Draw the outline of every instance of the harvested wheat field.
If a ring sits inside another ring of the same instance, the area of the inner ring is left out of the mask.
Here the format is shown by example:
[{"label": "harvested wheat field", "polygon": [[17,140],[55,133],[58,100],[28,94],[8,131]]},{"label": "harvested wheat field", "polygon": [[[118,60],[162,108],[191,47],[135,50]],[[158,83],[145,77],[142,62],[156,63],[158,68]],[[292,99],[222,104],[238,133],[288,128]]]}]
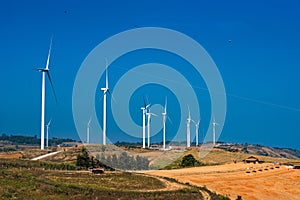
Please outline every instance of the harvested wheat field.
[{"label": "harvested wheat field", "polygon": [[0,159],[18,159],[22,157],[24,155],[20,153],[2,153],[4,152],[0,153]]},{"label": "harvested wheat field", "polygon": [[265,164],[255,164],[234,163],[230,164],[181,169],[173,170],[163,170],[146,172],[152,175],[174,178],[181,182],[185,183],[189,182],[191,184],[199,186],[205,186],[209,189],[216,192],[227,196],[234,200],[239,194],[244,200],[267,199],[278,199],[293,200],[300,199],[300,170],[294,169],[289,169],[284,166],[280,166],[279,168],[274,167],[273,164],[263,163]]}]

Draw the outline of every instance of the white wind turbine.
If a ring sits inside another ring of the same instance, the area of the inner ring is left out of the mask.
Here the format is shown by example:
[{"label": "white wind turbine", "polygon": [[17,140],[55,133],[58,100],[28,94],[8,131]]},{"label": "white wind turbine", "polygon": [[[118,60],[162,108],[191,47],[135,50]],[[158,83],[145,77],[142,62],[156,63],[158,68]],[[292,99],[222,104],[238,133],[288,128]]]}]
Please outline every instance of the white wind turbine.
[{"label": "white wind turbine", "polygon": [[166,96],[165,103],[164,112],[162,113],[163,119],[163,150],[166,150],[165,146],[166,140],[166,126],[167,112],[167,98]]},{"label": "white wind turbine", "polygon": [[196,131],[195,129],[196,139],[196,146],[198,146],[198,142],[199,138],[198,140],[199,136],[198,138],[199,131],[199,127],[200,121],[199,119],[196,123],[195,121],[195,125]]},{"label": "white wind turbine", "polygon": [[149,149],[150,147],[150,136],[151,136],[150,132],[150,128],[151,116],[154,115],[152,116],[157,116],[156,114],[152,113],[151,114],[150,107],[152,106],[149,106],[146,113],[147,117],[147,131],[148,137],[148,141],[147,145]]},{"label": "white wind turbine", "polygon": [[215,121],[215,118],[213,118],[213,123],[212,121],[213,129],[213,145],[217,144],[216,143],[216,130],[215,129],[216,125],[220,125]]},{"label": "white wind turbine", "polygon": [[47,59],[45,68],[37,68],[37,72],[38,71],[42,73],[42,84],[41,101],[41,148],[43,151],[44,147],[44,143],[45,139],[44,133],[45,121],[45,77],[47,75],[51,85],[55,97],[56,103],[57,101],[56,94],[54,89],[51,77],[49,71],[49,67],[50,57],[52,44],[52,40],[51,38],[50,46]]},{"label": "white wind turbine", "polygon": [[186,132],[187,136],[187,148],[191,147],[190,146],[190,124],[192,120],[191,118],[190,111],[189,107],[188,106],[188,111],[187,126],[187,134]]},{"label": "white wind turbine", "polygon": [[146,105],[145,97],[144,100],[144,107],[141,107],[142,113],[142,130],[143,144],[143,148],[147,147],[145,145],[146,129],[146,118],[145,120],[146,116],[147,110],[150,105],[148,105],[150,104]]},{"label": "white wind turbine", "polygon": [[50,119],[46,126],[46,146],[48,149],[48,143],[49,139],[48,135],[49,137],[49,129],[52,119]]},{"label": "white wind turbine", "polygon": [[106,145],[106,97],[107,91],[110,95],[111,94],[109,88],[108,84],[108,80],[107,61],[106,62],[106,78],[105,83],[106,81],[105,88],[101,88],[101,89],[103,92],[103,145]]},{"label": "white wind turbine", "polygon": [[90,124],[92,119],[91,117],[87,123],[87,144],[91,143],[90,142]]}]

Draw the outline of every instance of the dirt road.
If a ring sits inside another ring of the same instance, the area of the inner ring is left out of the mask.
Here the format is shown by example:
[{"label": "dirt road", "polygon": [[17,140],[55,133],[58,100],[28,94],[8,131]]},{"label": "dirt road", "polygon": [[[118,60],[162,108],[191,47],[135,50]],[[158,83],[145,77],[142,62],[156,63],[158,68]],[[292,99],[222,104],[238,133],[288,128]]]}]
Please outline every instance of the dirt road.
[{"label": "dirt road", "polygon": [[52,152],[47,154],[36,157],[32,159],[30,159],[34,161],[38,160],[51,156],[59,153],[63,151],[55,151],[57,152]]},{"label": "dirt road", "polygon": [[271,164],[251,164],[237,163],[235,164],[228,164],[215,166],[211,166],[173,170],[167,170],[151,171],[146,173],[154,175],[163,176],[177,179],[179,181],[184,183],[188,182],[195,185],[201,186],[205,186],[209,189],[218,193],[229,196],[231,199],[235,199],[239,194],[245,200],[277,199],[294,200],[300,200],[300,170],[288,169],[283,166],[276,168]]}]

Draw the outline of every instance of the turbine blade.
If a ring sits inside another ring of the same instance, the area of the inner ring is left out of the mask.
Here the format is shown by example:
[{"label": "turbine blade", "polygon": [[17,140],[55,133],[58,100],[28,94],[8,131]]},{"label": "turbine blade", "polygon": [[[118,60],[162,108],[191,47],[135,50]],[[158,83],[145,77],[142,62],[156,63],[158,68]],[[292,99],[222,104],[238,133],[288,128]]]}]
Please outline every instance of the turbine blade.
[{"label": "turbine blade", "polygon": [[101,96],[100,101],[102,101],[106,92],[104,92]]},{"label": "turbine blade", "polygon": [[108,63],[106,58],[106,88],[108,88],[108,68],[107,70],[108,67]]},{"label": "turbine blade", "polygon": [[150,105],[149,100],[147,95],[146,94],[146,99],[147,105]]},{"label": "turbine blade", "polygon": [[167,118],[172,125],[173,125],[173,123],[170,117],[167,115]]},{"label": "turbine blade", "polygon": [[52,118],[51,118],[48,123],[47,126],[51,126],[50,125],[52,121]]},{"label": "turbine blade", "polygon": [[154,113],[149,113],[154,116],[158,116],[158,115]]},{"label": "turbine blade", "polygon": [[147,107],[146,98],[145,100],[145,95],[143,95],[143,100],[145,109]]},{"label": "turbine blade", "polygon": [[58,102],[56,94],[52,80],[51,76],[50,75],[49,71],[46,72],[46,73],[50,82],[52,89],[56,102],[57,104]]},{"label": "turbine blade", "polygon": [[52,43],[52,36],[51,38],[50,45],[49,49],[48,54],[46,65],[46,70],[50,69],[49,68],[50,57],[51,53]]},{"label": "turbine blade", "polygon": [[113,95],[110,91],[109,88],[107,91],[111,97],[114,102],[116,103],[116,100]]},{"label": "turbine blade", "polygon": [[167,96],[165,99],[165,103],[164,112],[167,113]]},{"label": "turbine blade", "polygon": [[188,118],[190,119],[191,118],[190,113],[190,109],[188,104]]},{"label": "turbine blade", "polygon": [[88,122],[88,127],[90,125],[92,118],[91,116]]}]

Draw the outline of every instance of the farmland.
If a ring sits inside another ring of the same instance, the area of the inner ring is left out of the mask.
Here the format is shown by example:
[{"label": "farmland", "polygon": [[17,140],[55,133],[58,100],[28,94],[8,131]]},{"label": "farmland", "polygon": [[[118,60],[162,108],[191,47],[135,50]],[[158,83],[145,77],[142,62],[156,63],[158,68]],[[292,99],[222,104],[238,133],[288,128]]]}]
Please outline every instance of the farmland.
[{"label": "farmland", "polygon": [[[103,174],[95,175],[90,172],[81,170],[47,170],[42,166],[46,166],[45,162],[33,161],[28,161],[13,159],[0,159],[0,199],[151,199],[202,199],[202,190],[209,194],[214,199],[219,199],[218,195],[209,191],[204,188],[187,185],[178,183],[174,180],[167,179],[141,174],[127,172],[109,171]],[[59,166],[62,163],[55,163]]]}]

